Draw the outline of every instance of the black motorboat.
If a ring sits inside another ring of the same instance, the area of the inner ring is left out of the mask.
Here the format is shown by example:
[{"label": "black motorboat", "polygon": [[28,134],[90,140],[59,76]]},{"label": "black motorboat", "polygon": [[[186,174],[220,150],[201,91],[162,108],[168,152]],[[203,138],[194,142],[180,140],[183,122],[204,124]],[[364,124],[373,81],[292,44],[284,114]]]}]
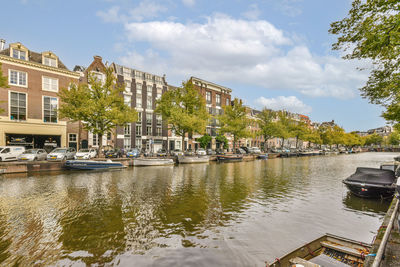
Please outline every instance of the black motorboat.
[{"label": "black motorboat", "polygon": [[220,162],[239,162],[243,160],[243,155],[239,154],[231,154],[227,155],[217,155],[217,161]]},{"label": "black motorboat", "polygon": [[376,168],[358,167],[355,173],[349,177],[342,181],[353,194],[360,197],[369,198],[385,198],[393,196],[396,186],[396,177],[394,171],[390,170],[380,169]]}]

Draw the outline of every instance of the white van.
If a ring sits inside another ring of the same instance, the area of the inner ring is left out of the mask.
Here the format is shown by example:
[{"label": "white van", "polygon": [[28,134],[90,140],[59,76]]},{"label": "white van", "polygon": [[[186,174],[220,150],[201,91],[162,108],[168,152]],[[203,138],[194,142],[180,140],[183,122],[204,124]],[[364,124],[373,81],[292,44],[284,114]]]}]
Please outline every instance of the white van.
[{"label": "white van", "polygon": [[3,161],[8,161],[17,160],[18,156],[22,154],[25,150],[25,148],[20,146],[2,146],[4,147],[0,147],[0,162]]}]

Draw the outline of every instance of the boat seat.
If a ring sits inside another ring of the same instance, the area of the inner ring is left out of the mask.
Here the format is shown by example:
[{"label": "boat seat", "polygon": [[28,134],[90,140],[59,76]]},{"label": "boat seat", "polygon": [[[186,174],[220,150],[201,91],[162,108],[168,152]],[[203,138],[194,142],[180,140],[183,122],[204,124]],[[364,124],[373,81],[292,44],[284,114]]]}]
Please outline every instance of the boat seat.
[{"label": "boat seat", "polygon": [[313,263],[298,257],[295,258],[291,259],[290,258],[289,263],[290,263],[292,267],[322,267],[321,265]]}]

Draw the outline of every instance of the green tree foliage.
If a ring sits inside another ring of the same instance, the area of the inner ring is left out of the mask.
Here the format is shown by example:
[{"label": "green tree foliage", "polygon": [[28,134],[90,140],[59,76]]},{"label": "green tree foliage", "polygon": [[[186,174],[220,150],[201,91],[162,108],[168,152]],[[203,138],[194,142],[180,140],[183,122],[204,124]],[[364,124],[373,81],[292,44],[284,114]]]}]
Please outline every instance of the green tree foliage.
[{"label": "green tree foliage", "polygon": [[182,144],[184,144],[184,139],[186,134],[188,134],[190,138],[194,133],[202,134],[204,133],[209,119],[209,115],[206,109],[205,100],[195,88],[190,80],[189,81],[183,82],[181,87],[170,90],[163,94],[161,98],[157,103],[156,112],[161,114],[163,118],[171,127],[177,135],[182,137]]},{"label": "green tree foliage", "polygon": [[[3,76],[2,68],[2,64],[0,62],[0,88],[6,88],[10,87],[8,85],[7,77],[5,76]],[[0,114],[1,114],[6,111],[2,108],[0,108]],[[2,103],[5,101],[0,101],[0,103]]]},{"label": "green tree foliage", "polygon": [[400,136],[399,132],[395,131],[391,133],[388,138],[388,141],[390,145],[394,145],[396,146],[400,144]]},{"label": "green tree foliage", "polygon": [[304,121],[293,121],[293,119],[289,125],[289,127],[290,135],[296,138],[296,148],[298,148],[298,141],[300,140],[304,140],[305,142],[308,136],[309,136],[310,130]]},{"label": "green tree foliage", "polygon": [[320,145],[322,144],[322,140],[319,132],[318,129],[309,129],[305,135],[304,138],[304,140],[309,142],[309,146],[311,146],[311,143]]},{"label": "green tree foliage", "polygon": [[196,140],[199,142],[201,148],[202,148],[206,149],[209,143],[211,142],[212,138],[210,135],[206,134]]},{"label": "green tree foliage", "polygon": [[365,145],[380,145],[383,141],[383,137],[375,133],[367,136],[365,141]]},{"label": "green tree foliage", "polygon": [[218,131],[222,134],[225,133],[229,133],[233,135],[234,139],[233,144],[235,150],[236,146],[236,142],[241,138],[251,136],[247,128],[247,127],[250,122],[246,117],[246,108],[247,107],[243,106],[242,100],[235,98],[232,105],[224,106],[224,114],[217,117],[219,121],[221,127]]},{"label": "green tree foliage", "polygon": [[216,137],[216,142],[222,144],[223,144],[223,148],[226,149],[228,149],[228,140],[225,135],[221,134],[218,134]]},{"label": "green tree foliage", "polygon": [[257,122],[260,129],[258,133],[264,137],[264,149],[268,149],[267,144],[268,144],[267,140],[276,137],[278,133],[278,125],[276,121],[277,114],[278,113],[274,111],[269,109],[264,108],[258,115],[257,113]]},{"label": "green tree foliage", "polygon": [[285,140],[291,137],[294,137],[294,133],[291,130],[293,126],[294,122],[288,115],[289,114],[285,111],[279,111],[277,112],[278,118],[276,129],[277,129],[276,136],[277,137],[282,139],[282,147],[284,147]]},{"label": "green tree foliage", "polygon": [[104,83],[93,76],[89,74],[89,80],[88,84],[78,84],[80,85],[71,84],[70,89],[64,88],[60,90],[59,95],[61,102],[59,110],[60,117],[69,119],[72,121],[83,121],[83,127],[87,130],[92,132],[98,135],[99,145],[100,152],[102,148],[102,136],[105,134],[114,130],[116,126],[122,126],[129,122],[133,122],[137,120],[137,112],[133,109],[125,104],[122,94],[124,87],[117,84],[111,68],[107,68],[105,74],[106,78]]},{"label": "green tree foliage", "polygon": [[366,84],[361,90],[363,96],[369,99],[371,103],[380,104],[387,107],[387,111],[382,115],[385,119],[400,123],[400,95],[399,91],[400,77],[400,11],[400,1],[396,0],[354,0],[350,11],[347,17],[340,21],[335,22],[331,24],[330,33],[338,35],[337,43],[333,44],[333,49],[338,50],[343,50],[349,52],[343,57],[346,59],[370,59],[373,63],[373,67],[370,74],[369,79]]}]

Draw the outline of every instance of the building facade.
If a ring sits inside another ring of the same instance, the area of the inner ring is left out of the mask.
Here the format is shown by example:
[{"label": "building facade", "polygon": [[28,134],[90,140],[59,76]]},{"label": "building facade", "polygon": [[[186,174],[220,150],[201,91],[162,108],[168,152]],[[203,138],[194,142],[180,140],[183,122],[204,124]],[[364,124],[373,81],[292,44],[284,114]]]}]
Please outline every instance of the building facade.
[{"label": "building facade", "polygon": [[19,42],[10,44],[9,47],[0,51],[0,62],[2,66],[3,75],[8,76],[8,82],[9,88],[0,88],[0,98],[3,102],[0,105],[0,107],[6,111],[0,115],[0,145],[22,145],[27,147],[42,148],[58,146],[63,147],[67,147],[67,121],[59,119],[57,110],[60,103],[57,94],[61,88],[68,88],[71,82],[77,83],[80,75],[69,70],[53,52],[49,51],[38,53],[30,50],[25,46]]},{"label": "building facade", "polygon": [[127,149],[136,148],[153,152],[157,152],[157,150],[162,148],[167,149],[167,136],[168,134],[167,125],[163,122],[161,114],[156,114],[155,109],[157,100],[161,98],[162,94],[167,91],[167,84],[165,80],[165,76],[159,76],[113,63],[112,66],[116,75],[118,84],[125,84],[124,100],[126,104],[136,109],[138,113],[138,122],[129,123],[123,127],[117,127],[116,131],[115,142],[116,147]]},{"label": "building facade", "polygon": [[[205,99],[206,101],[206,107],[210,115],[214,116],[223,115],[223,107],[227,105],[231,105],[231,95],[232,91],[231,89],[208,81],[195,77],[191,77],[190,80],[194,86]],[[218,125],[218,121],[216,118],[212,118],[209,124],[206,128],[206,133],[212,137],[212,141],[209,146],[213,149],[219,148],[219,144],[216,142],[215,137],[217,136],[219,127]],[[230,146],[232,145],[231,137],[227,136]],[[193,139],[201,137],[201,135],[194,135]],[[192,149],[197,149],[197,142]]]}]

